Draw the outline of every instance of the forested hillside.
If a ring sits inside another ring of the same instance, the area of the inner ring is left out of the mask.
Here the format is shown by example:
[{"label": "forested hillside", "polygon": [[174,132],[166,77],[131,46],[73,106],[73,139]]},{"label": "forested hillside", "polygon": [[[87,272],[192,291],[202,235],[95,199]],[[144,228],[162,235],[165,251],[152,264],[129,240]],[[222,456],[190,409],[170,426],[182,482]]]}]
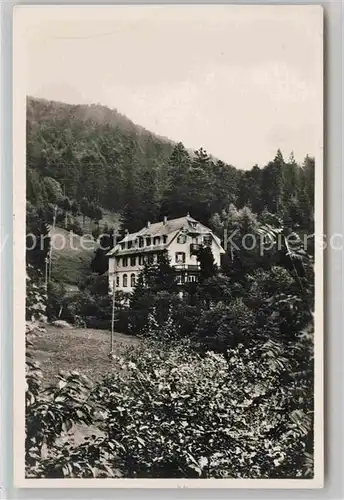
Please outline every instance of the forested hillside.
[{"label": "forested hillside", "polygon": [[[137,176],[140,180],[141,193],[148,188],[154,178],[161,192],[166,184],[168,159],[173,149],[172,143],[154,136],[115,111],[98,105],[86,106],[71,105],[28,98],[27,103],[27,136],[28,200],[36,205],[46,202],[55,203],[57,193],[76,201],[79,206],[91,202],[113,211],[120,211],[131,197],[140,194],[133,189]],[[51,179],[59,182],[61,194],[56,184]]]},{"label": "forested hillside", "polygon": [[47,219],[53,212],[46,207],[57,203],[62,211],[71,217],[80,214],[84,218],[100,221],[104,209],[122,214],[125,227],[130,230],[137,230],[148,220],[153,221],[164,215],[171,217],[184,215],[188,212],[197,219],[207,224],[214,214],[220,214],[232,203],[239,209],[247,206],[256,214],[266,211],[278,214],[292,224],[308,231],[313,228],[314,159],[307,156],[302,166],[297,164],[292,154],[285,160],[279,150],[267,165],[253,166],[251,170],[242,171],[219,160],[214,160],[203,148],[191,154],[182,143],[174,144],[145,130],[114,110],[98,105],[72,105],[36,99],[27,98],[27,198],[31,205],[48,209]]}]

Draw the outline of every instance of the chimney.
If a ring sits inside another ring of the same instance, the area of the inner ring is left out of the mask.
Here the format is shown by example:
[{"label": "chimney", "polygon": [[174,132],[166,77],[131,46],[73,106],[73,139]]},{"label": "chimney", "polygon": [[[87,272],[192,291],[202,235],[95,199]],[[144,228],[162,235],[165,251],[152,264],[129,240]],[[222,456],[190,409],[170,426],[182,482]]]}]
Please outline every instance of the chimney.
[{"label": "chimney", "polygon": [[151,224],[149,220],[147,223],[147,228],[149,228]]},{"label": "chimney", "polygon": [[167,223],[167,216],[164,216],[163,224],[166,225]]}]

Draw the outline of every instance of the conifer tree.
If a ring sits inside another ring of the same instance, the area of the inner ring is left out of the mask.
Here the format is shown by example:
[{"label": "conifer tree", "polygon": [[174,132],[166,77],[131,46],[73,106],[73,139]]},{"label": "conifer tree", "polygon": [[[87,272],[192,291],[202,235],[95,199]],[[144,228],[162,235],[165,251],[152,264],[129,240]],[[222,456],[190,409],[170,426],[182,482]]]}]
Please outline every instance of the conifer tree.
[{"label": "conifer tree", "polygon": [[217,271],[217,267],[215,263],[214,257],[210,247],[204,247],[204,246],[199,249],[197,256],[197,259],[200,264],[200,273],[199,277],[200,283],[207,279],[211,277],[216,275]]}]

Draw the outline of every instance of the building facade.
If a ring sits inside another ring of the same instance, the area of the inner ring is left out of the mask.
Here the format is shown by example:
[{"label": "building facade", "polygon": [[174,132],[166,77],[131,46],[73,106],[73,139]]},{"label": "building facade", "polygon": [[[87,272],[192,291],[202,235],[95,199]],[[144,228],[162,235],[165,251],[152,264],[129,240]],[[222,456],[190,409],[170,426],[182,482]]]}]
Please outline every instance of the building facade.
[{"label": "building facade", "polygon": [[145,263],[156,263],[161,253],[167,252],[171,264],[177,272],[178,281],[181,285],[187,282],[195,281],[199,272],[199,265],[196,255],[201,246],[210,246],[216,265],[220,265],[221,254],[225,252],[218,237],[208,228],[194,219],[189,215],[176,219],[168,220],[165,216],[164,221],[152,224],[148,222],[146,226],[136,233],[128,234],[108,253],[109,259],[109,285],[111,292],[114,290],[129,293],[133,291],[139,275]]}]

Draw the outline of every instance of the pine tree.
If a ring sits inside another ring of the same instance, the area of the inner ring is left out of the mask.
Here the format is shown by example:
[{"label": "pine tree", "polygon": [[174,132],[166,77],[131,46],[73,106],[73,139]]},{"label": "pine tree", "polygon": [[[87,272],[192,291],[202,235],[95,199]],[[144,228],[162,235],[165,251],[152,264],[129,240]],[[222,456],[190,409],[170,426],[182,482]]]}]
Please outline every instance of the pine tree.
[{"label": "pine tree", "polygon": [[89,211],[89,202],[87,198],[85,197],[83,197],[80,204],[80,210],[83,217],[83,224],[85,227],[85,220],[88,215]]},{"label": "pine tree", "polygon": [[238,188],[239,172],[232,166],[226,164],[220,160],[210,163],[210,180],[209,185],[211,185],[211,213],[213,214],[222,210],[232,203],[236,203],[238,192]]},{"label": "pine tree", "polygon": [[76,217],[80,212],[80,207],[77,201],[75,200],[74,199],[71,205],[71,211],[73,216]]},{"label": "pine tree", "polygon": [[200,264],[200,270],[199,279],[201,283],[207,279],[216,275],[217,271],[217,267],[215,263],[214,257],[210,247],[201,247],[197,255],[197,259]]},{"label": "pine tree", "polygon": [[71,203],[68,197],[65,197],[62,202],[61,205],[65,215],[65,221],[64,223],[66,229],[67,227],[68,219],[68,215],[71,210]]},{"label": "pine tree", "polygon": [[166,315],[178,293],[177,275],[174,269],[170,264],[167,253],[163,253],[160,257],[157,263],[152,264],[146,263],[140,274],[130,300],[130,310],[129,315],[130,319],[131,331],[133,332],[146,333],[148,328],[150,315],[154,314],[154,317],[160,325],[166,321]]},{"label": "pine tree", "polygon": [[161,210],[161,217],[167,214],[172,218],[185,216],[191,209],[190,203],[189,182],[189,176],[191,161],[189,154],[181,142],[175,146],[175,147],[169,160],[168,185],[167,189],[163,196]]},{"label": "pine tree", "polygon": [[36,270],[44,275],[46,264],[46,260],[49,254],[51,242],[50,233],[49,235],[50,228],[42,209],[37,209],[31,205],[27,205],[26,242],[26,258],[27,264],[31,264],[34,268]]},{"label": "pine tree", "polygon": [[282,205],[283,191],[283,182],[284,160],[281,151],[278,149],[274,160],[265,167],[262,172],[262,188],[265,205],[270,212],[277,213],[283,209]]},{"label": "pine tree", "polygon": [[91,271],[100,275],[101,275],[108,271],[108,265],[109,258],[107,255],[109,251],[113,248],[114,244],[114,238],[113,229],[107,233],[102,234],[99,242],[99,246],[95,252],[95,255],[91,263]]},{"label": "pine tree", "polygon": [[133,292],[130,298],[128,322],[129,322],[128,328],[130,333],[137,335],[146,333],[150,315],[154,305],[154,296],[147,287],[144,278],[144,274],[140,273]]},{"label": "pine tree", "polygon": [[157,262],[153,264],[146,263],[141,273],[143,277],[145,287],[155,294],[158,292],[163,291],[170,293],[176,293],[178,289],[176,270],[171,266],[169,258],[167,252],[163,252],[159,257]]}]

